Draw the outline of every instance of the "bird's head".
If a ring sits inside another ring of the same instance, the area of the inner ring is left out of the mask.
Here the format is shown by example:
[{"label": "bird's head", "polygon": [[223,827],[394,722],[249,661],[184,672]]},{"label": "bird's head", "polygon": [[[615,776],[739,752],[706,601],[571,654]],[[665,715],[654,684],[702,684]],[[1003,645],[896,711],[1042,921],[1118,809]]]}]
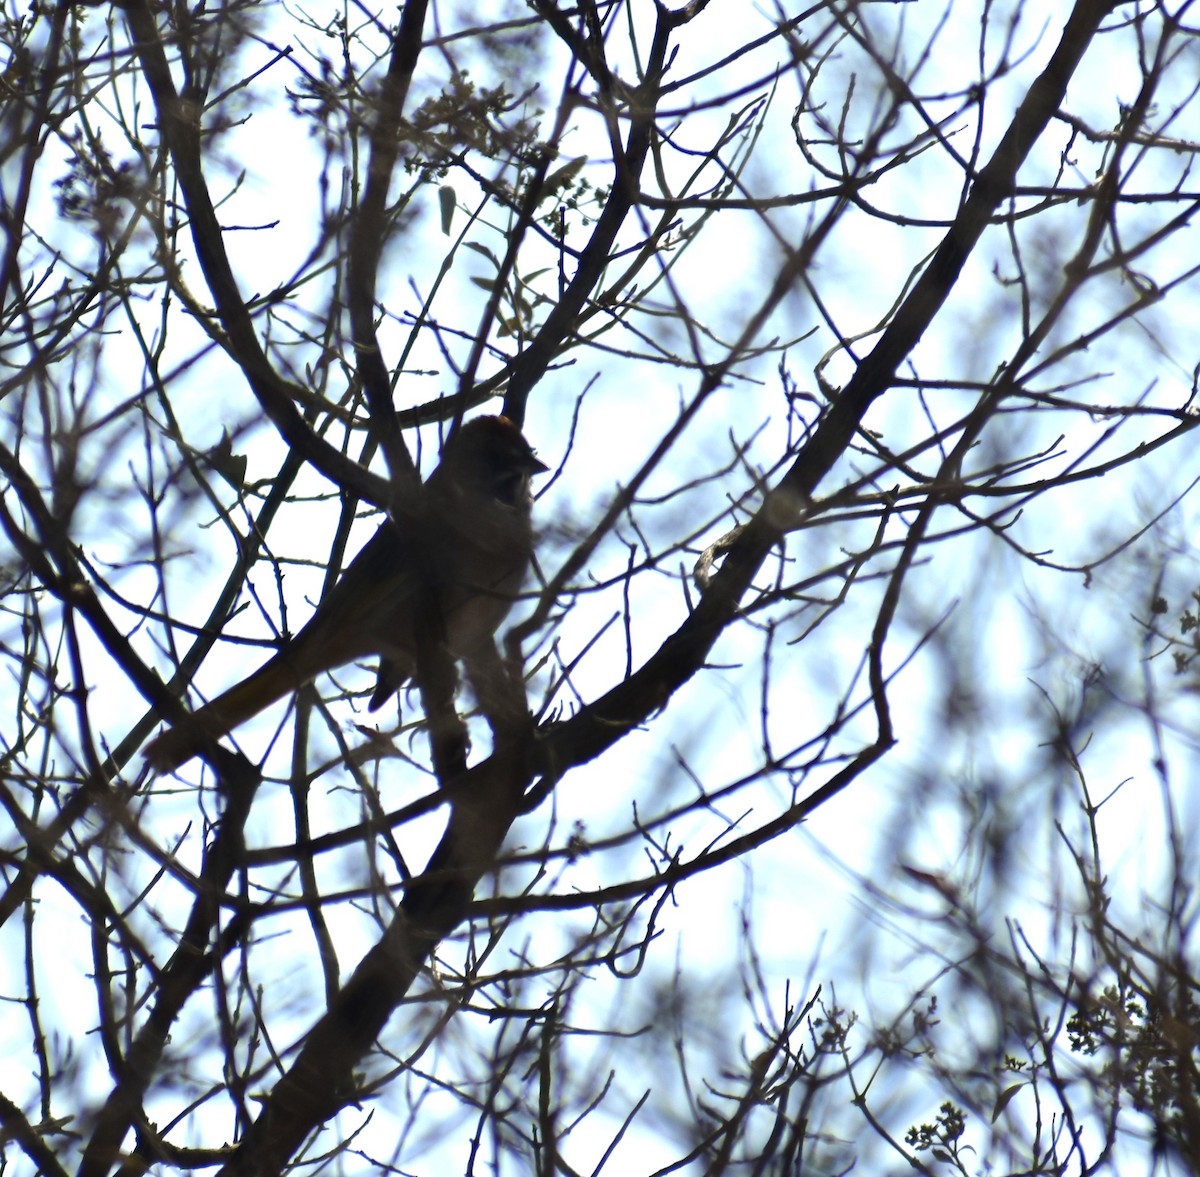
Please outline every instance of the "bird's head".
[{"label": "bird's head", "polygon": [[528,505],[532,500],[530,479],[534,475],[548,470],[515,424],[504,416],[483,416],[465,423],[451,435],[444,448],[439,466],[431,478],[431,486],[450,480],[462,491],[480,492],[507,506]]}]

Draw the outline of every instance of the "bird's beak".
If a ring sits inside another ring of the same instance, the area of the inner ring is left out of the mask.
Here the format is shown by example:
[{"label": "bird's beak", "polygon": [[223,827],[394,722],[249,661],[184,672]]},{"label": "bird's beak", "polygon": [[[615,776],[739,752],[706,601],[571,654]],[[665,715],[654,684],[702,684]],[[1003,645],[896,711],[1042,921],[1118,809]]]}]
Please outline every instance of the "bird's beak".
[{"label": "bird's beak", "polygon": [[532,474],[537,474],[549,471],[550,467],[541,461],[531,453],[528,459],[529,468]]}]

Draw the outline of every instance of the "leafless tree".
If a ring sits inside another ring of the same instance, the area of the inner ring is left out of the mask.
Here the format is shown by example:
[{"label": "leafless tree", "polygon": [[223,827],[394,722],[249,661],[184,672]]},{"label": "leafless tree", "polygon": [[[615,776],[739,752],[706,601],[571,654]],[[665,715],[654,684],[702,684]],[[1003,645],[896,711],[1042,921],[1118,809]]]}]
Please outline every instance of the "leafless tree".
[{"label": "leafless tree", "polygon": [[[837,0],[755,7],[729,0],[407,2],[401,7],[0,1],[5,49],[0,110],[3,612],[3,1043],[0,1120],[6,1169],[87,1177],[148,1171],[481,1173],[1196,1172],[1199,1167],[1196,854],[1194,461],[1200,33],[1193,2]],[[174,774],[153,775],[139,753],[148,737],[243,677],[299,628],[379,521],[410,512],[447,432],[477,411],[508,415],[554,468],[540,483],[536,572],[501,641],[505,706],[431,688],[454,673],[446,649],[431,650],[397,710],[367,714],[372,668],[353,664],[322,677]]]}]

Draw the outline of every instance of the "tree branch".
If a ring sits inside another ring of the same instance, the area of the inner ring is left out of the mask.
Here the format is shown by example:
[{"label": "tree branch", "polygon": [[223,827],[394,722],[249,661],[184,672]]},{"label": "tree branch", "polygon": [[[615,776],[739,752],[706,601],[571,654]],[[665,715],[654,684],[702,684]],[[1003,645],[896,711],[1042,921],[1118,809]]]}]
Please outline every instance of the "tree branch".
[{"label": "tree branch", "polygon": [[172,160],[188,212],[194,246],[233,354],[257,400],[284,440],[338,486],[376,505],[387,506],[392,496],[388,482],[362,468],[309,428],[294,403],[290,384],[277,374],[263,350],[251,316],[240,293],[225,250],[222,231],[204,176],[201,161],[201,109],[182,99],[176,90],[152,9],[146,0],[131,0],[124,8],[141,66],[154,99],[161,134]]}]

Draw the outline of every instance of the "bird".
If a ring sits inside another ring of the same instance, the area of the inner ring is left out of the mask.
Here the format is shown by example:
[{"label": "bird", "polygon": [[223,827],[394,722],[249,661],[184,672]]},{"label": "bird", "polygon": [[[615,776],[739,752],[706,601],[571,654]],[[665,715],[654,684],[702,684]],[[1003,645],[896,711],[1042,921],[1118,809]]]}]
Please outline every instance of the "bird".
[{"label": "bird", "polygon": [[522,587],[533,553],[531,477],[548,470],[514,422],[503,416],[481,416],[461,425],[447,440],[438,464],[423,486],[418,509],[385,521],[345,570],[309,621],[258,670],[149,742],[144,759],[160,774],[176,771],[206,746],[325,671],[373,655],[380,656],[376,687],[368,707],[373,712],[416,673],[417,643],[433,625],[454,659],[467,659],[488,648]]}]

